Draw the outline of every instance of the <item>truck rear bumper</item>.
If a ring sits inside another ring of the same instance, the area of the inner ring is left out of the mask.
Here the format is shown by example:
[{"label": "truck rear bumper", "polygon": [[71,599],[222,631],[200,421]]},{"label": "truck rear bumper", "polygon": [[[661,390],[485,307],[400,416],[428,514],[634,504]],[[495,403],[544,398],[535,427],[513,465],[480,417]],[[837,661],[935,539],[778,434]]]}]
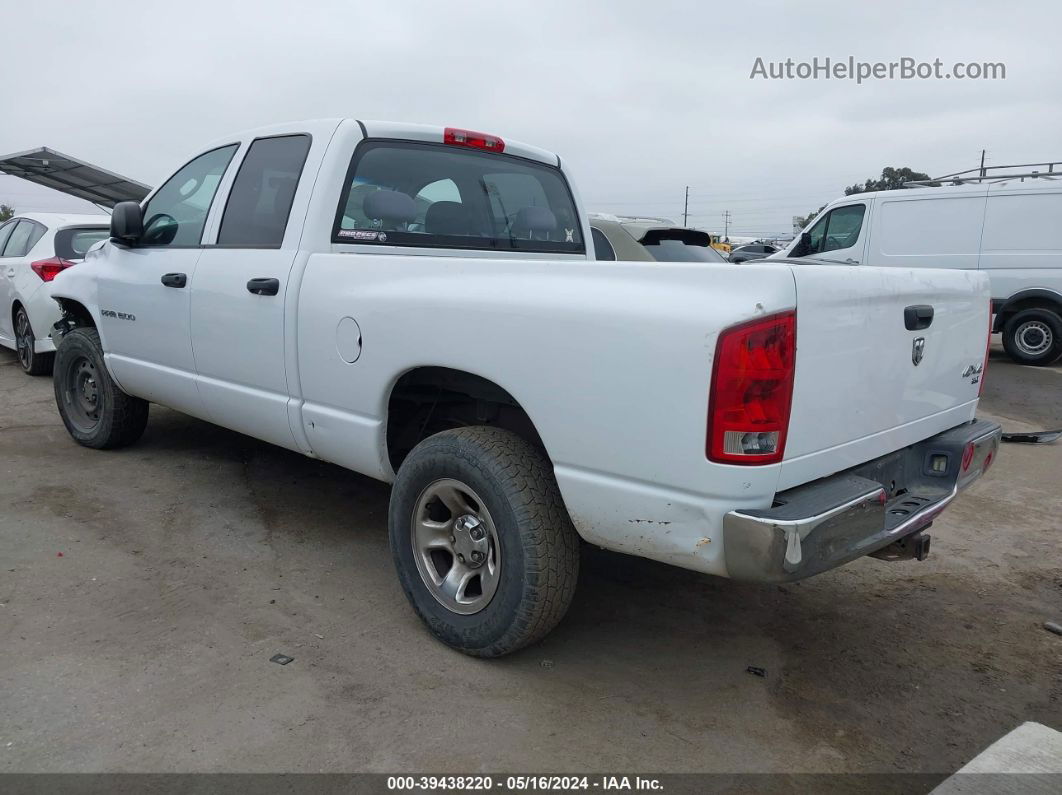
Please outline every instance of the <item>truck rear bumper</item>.
[{"label": "truck rear bumper", "polygon": [[987,470],[997,455],[1002,430],[998,424],[978,419],[852,469],[778,494],[771,509],[730,511],[723,519],[725,564],[731,578],[750,581],[781,582],[802,579],[878,551],[925,529],[959,492],[969,486]]}]

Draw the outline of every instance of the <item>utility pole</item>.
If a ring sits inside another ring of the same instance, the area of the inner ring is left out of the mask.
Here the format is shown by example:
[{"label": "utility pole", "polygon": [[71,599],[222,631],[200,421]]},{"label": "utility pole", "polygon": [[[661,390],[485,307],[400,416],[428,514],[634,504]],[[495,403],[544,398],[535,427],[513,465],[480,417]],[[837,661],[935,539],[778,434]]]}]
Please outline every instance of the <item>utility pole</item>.
[{"label": "utility pole", "polygon": [[685,198],[683,218],[683,227],[687,227],[688,206],[689,186],[686,186],[685,191]]},{"label": "utility pole", "polygon": [[724,242],[729,242],[729,236],[728,234],[729,224],[731,220],[731,214],[729,210],[725,210],[723,214],[724,220]]},{"label": "utility pole", "polygon": [[985,149],[982,149],[980,167],[980,176],[983,177],[985,176]]}]

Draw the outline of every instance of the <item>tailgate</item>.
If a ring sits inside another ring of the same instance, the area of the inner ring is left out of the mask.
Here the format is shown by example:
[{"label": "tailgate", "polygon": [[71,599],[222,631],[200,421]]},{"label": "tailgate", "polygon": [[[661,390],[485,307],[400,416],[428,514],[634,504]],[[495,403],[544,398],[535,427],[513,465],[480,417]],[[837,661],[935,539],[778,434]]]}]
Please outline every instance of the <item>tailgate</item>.
[{"label": "tailgate", "polygon": [[[797,357],[791,418],[779,489],[788,488],[846,469],[939,433],[973,418],[980,386],[980,369],[985,361],[990,295],[987,276],[977,271],[804,265],[792,266],[797,290]],[[932,307],[932,320],[926,328],[916,328],[925,323],[926,307]],[[907,307],[920,307],[907,313],[923,317],[904,320]]]}]

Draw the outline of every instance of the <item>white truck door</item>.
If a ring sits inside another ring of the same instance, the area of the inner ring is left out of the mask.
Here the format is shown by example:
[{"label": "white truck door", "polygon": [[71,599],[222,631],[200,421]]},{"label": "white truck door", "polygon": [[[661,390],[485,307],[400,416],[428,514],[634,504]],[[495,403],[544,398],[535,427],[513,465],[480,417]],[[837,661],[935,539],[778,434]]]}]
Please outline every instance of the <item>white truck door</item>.
[{"label": "white truck door", "polygon": [[237,148],[237,143],[211,150],[190,161],[163,184],[144,206],[144,232],[140,241],[132,248],[109,242],[97,282],[102,335],[108,367],[124,390],[134,395],[201,417],[205,415],[196,385],[189,326],[189,286],[202,251],[202,236],[209,210],[220,181]]},{"label": "white truck door", "polygon": [[218,424],[290,449],[299,449],[288,422],[289,387],[285,357],[285,318],[288,305],[293,313],[297,298],[288,281],[298,249],[312,179],[305,180],[300,191],[300,178],[304,170],[315,174],[318,162],[307,162],[312,138],[305,133],[258,138],[250,144],[233,180],[216,233],[216,244],[204,251],[191,285],[192,349],[196,364],[199,388],[210,419]]},{"label": "white truck door", "polygon": [[804,256],[813,256],[818,260],[853,265],[863,264],[872,200],[862,200],[836,206],[829,210],[809,231],[811,239],[811,250]]}]

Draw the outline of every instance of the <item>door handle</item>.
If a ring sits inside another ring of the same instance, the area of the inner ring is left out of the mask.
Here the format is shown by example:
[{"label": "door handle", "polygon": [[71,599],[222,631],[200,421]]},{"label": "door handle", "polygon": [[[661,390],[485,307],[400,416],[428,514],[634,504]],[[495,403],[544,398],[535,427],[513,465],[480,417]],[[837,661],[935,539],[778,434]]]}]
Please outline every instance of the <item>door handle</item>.
[{"label": "door handle", "polygon": [[929,327],[932,323],[934,315],[934,308],[930,305],[914,305],[904,308],[904,314],[905,328],[910,331],[921,330]]},{"label": "door handle", "polygon": [[279,280],[276,278],[252,278],[247,283],[247,289],[250,293],[258,295],[277,295],[279,290]]},{"label": "door handle", "polygon": [[187,283],[187,276],[183,273],[166,273],[161,278],[161,283],[165,286],[175,288],[184,288]]},{"label": "door handle", "polygon": [[857,260],[852,258],[848,258],[843,261],[847,264],[857,265],[861,263]]}]

